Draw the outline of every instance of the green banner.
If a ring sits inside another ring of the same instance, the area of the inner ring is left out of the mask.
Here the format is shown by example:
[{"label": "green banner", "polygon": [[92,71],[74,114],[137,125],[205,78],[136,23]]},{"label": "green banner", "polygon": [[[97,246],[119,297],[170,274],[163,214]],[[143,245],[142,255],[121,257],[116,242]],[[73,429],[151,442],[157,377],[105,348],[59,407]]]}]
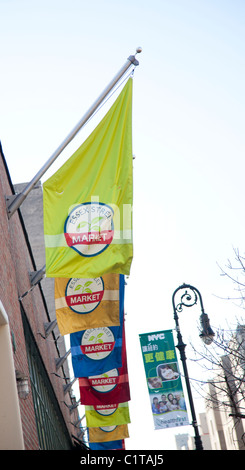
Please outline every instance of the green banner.
[{"label": "green banner", "polygon": [[143,334],[139,335],[148,389],[150,398],[155,429],[161,429],[173,427],[177,427],[189,424],[182,384],[174,343],[172,330],[165,330],[156,332]]}]

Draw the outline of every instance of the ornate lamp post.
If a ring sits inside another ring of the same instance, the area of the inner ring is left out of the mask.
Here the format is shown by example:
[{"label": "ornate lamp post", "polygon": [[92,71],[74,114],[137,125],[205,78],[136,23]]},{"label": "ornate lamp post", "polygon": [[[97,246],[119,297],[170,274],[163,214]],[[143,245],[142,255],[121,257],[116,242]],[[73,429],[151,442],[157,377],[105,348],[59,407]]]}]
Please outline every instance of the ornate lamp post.
[{"label": "ornate lamp post", "polygon": [[[182,312],[183,307],[191,307],[196,304],[199,300],[201,308],[201,312],[200,320],[202,328],[201,334],[199,335],[204,342],[208,345],[212,342],[215,335],[210,326],[208,316],[204,311],[202,299],[200,292],[194,287],[188,284],[183,284],[175,290],[172,296],[172,301],[174,312],[174,319],[176,324],[176,328],[178,343],[176,346],[179,350],[184,372],[185,379],[189,401],[192,417],[192,424],[194,429],[195,435],[195,442],[196,450],[203,450],[203,447],[198,428],[197,423],[194,405],[190,385],[188,372],[187,368],[185,350],[186,344],[184,344],[180,330],[179,323],[178,312]],[[180,290],[184,290],[184,292],[180,298],[180,302],[175,306],[175,296]]]}]

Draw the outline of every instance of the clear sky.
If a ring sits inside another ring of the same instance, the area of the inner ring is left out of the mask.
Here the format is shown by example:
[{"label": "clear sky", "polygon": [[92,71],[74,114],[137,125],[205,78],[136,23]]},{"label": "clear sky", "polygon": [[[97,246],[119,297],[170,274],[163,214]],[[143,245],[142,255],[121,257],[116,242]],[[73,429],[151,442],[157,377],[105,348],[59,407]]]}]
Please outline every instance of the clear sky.
[{"label": "clear sky", "polygon": [[[213,327],[235,328],[235,317],[243,314],[233,303],[219,299],[233,293],[233,285],[220,275],[218,264],[225,266],[228,258],[233,258],[233,246],[245,251],[244,203],[245,135],[244,131],[245,105],[245,3],[241,0],[131,0],[120,1],[46,0],[0,0],[0,53],[1,60],[0,91],[1,97],[0,138],[13,183],[29,182],[80,119],[136,48],[141,45],[143,51],[138,57],[140,64],[134,75],[133,112],[134,182],[134,258],[130,277],[127,281],[126,294],[126,337],[130,387],[131,391],[130,412],[132,422],[129,426],[130,439],[126,440],[126,449],[168,449],[174,447],[174,433],[180,433],[178,427],[172,432],[164,430],[154,431],[138,336],[142,333],[174,328],[172,305],[172,292],[183,282],[196,286],[202,294],[205,309],[209,316]],[[190,310],[182,314],[180,322],[185,342],[199,341],[197,326],[199,312]],[[90,127],[86,126],[71,146],[62,154],[44,177],[43,181],[54,172],[84,139]],[[201,379],[201,371],[190,361],[190,375]],[[197,411],[203,409],[202,400],[195,396]],[[183,428],[182,432],[193,433],[190,426]]]}]

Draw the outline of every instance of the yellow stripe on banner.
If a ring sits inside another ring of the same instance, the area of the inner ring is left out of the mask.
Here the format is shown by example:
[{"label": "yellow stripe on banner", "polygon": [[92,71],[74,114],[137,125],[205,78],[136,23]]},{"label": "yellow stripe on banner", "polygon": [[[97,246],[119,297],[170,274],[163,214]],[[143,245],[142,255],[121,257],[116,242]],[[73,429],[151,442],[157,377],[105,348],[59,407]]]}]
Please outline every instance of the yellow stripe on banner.
[{"label": "yellow stripe on banner", "polygon": [[[119,301],[119,291],[111,291],[107,290],[109,291],[105,291],[103,297],[103,301]],[[64,297],[60,298],[55,299],[55,305],[56,309],[64,308],[68,307],[67,306],[66,298]]]},{"label": "yellow stripe on banner", "polygon": [[[64,234],[60,234],[56,235],[45,235],[44,240],[45,238],[45,246],[48,248],[63,247],[67,247],[67,243]],[[121,232],[119,232],[115,230],[113,239],[111,243],[112,245],[115,244],[125,244],[132,243],[132,230],[124,230]]]}]

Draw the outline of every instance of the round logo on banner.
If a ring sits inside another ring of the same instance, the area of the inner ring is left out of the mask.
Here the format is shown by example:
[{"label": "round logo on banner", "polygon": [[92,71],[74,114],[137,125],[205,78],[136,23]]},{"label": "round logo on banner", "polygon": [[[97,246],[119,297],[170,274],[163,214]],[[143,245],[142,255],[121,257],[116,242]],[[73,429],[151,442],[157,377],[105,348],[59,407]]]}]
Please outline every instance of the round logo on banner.
[{"label": "round logo on banner", "polygon": [[94,408],[97,413],[103,416],[109,416],[113,414],[117,409],[118,408],[118,404],[111,404],[107,405],[94,405]]},{"label": "round logo on banner", "polygon": [[113,426],[100,427],[101,430],[105,432],[111,432],[116,429],[117,425],[113,425]]},{"label": "round logo on banner", "polygon": [[97,277],[99,278],[89,279],[73,278],[69,280],[66,287],[65,296],[66,302],[69,308],[73,311],[80,314],[87,314],[91,312],[97,308],[101,301],[103,297],[104,291],[104,283],[102,277]]},{"label": "round logo on banner", "polygon": [[80,255],[88,257],[95,256],[101,253],[109,246],[113,239],[114,233],[114,226],[113,219],[114,211],[109,205],[97,202],[93,202],[89,203],[83,203],[73,208],[67,217],[64,228],[64,233],[67,245],[77,251]]},{"label": "round logo on banner", "polygon": [[89,382],[94,390],[95,390],[102,393],[109,392],[115,388],[117,386],[119,378],[119,374],[117,369],[113,369],[109,371],[99,375],[88,377]]},{"label": "round logo on banner", "polygon": [[81,344],[81,349],[83,354],[94,360],[100,360],[106,358],[112,351],[114,347],[115,343],[115,339],[111,329],[105,327],[97,328],[86,330],[82,337]]}]

